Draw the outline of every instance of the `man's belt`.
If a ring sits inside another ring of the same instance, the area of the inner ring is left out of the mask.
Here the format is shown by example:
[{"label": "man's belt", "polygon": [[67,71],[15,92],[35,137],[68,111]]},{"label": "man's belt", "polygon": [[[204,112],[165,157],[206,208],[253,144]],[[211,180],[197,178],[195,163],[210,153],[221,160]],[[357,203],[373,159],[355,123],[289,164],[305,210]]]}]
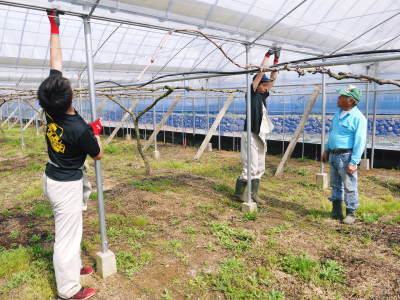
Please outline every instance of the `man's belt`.
[{"label": "man's belt", "polygon": [[332,149],[334,150],[330,150],[329,149],[330,153],[337,154],[342,154],[352,152],[352,149]]}]

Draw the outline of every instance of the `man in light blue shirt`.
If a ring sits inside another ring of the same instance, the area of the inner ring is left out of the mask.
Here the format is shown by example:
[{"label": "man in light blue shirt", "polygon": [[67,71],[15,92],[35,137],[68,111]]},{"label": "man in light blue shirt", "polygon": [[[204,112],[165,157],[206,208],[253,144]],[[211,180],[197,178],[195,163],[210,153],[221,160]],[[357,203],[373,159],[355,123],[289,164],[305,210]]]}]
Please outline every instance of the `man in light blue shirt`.
[{"label": "man in light blue shirt", "polygon": [[[322,155],[322,161],[326,163],[329,159],[331,169],[330,174],[331,179],[332,195],[329,199],[332,203],[332,210],[331,215],[333,218],[342,219],[344,224],[353,224],[355,221],[355,212],[358,206],[357,165],[360,163],[361,157],[366,145],[367,129],[367,120],[357,107],[358,104],[361,99],[361,90],[352,85],[345,89],[338,90],[339,95],[337,105],[340,109],[333,117],[331,129],[324,153]],[[346,217],[344,218],[342,210],[342,202],[344,199],[346,206]]]}]

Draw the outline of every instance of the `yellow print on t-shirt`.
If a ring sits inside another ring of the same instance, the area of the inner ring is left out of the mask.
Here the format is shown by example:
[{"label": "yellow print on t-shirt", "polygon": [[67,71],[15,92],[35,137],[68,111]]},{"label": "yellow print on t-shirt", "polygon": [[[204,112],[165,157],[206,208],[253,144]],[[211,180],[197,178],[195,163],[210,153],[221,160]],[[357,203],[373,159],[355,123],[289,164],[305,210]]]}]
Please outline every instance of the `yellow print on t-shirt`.
[{"label": "yellow print on t-shirt", "polygon": [[65,146],[62,142],[63,128],[59,126],[55,123],[50,123],[48,124],[47,125],[47,132],[46,134],[53,150],[58,153],[64,153],[65,151]]}]

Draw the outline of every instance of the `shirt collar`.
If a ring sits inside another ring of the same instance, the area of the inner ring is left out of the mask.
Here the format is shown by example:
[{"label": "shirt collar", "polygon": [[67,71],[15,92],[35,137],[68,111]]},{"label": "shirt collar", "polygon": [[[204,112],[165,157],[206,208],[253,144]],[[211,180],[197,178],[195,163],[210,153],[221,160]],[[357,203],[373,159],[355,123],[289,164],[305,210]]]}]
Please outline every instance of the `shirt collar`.
[{"label": "shirt collar", "polygon": [[[357,106],[353,107],[351,110],[347,111],[345,112],[347,112],[346,116],[349,115],[354,115],[358,110]],[[343,110],[341,109],[339,109],[339,114],[343,112]]]}]

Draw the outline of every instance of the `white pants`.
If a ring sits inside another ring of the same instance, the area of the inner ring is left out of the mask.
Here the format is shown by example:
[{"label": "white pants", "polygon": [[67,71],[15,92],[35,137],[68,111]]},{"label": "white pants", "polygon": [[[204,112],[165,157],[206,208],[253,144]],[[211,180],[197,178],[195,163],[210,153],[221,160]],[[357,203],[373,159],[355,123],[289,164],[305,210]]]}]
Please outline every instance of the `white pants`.
[{"label": "white pants", "polygon": [[55,238],[53,259],[58,295],[63,298],[69,298],[76,294],[81,289],[80,280],[80,270],[82,265],[80,255],[80,247],[82,236],[82,217],[83,195],[83,180],[64,182],[52,180],[45,175],[43,177],[45,194],[51,202],[53,209],[55,221]]},{"label": "white pants", "polygon": [[[251,162],[250,167],[251,179],[261,179],[265,171],[265,166],[266,146],[265,141],[262,140],[258,134],[251,133]],[[242,173],[240,177],[242,179],[247,180],[248,165],[247,162],[247,144],[248,146],[247,137],[247,132],[243,132],[241,138],[241,156],[240,154],[242,165]]]}]

